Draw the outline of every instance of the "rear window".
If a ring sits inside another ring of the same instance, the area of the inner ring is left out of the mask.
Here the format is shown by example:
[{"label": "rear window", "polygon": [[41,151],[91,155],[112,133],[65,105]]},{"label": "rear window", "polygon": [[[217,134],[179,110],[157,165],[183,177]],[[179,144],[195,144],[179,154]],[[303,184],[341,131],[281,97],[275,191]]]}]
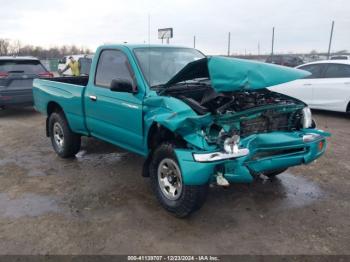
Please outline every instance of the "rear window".
[{"label": "rear window", "polygon": [[0,60],[0,72],[15,72],[29,74],[37,74],[42,73],[47,71],[40,62],[41,61],[35,60]]}]

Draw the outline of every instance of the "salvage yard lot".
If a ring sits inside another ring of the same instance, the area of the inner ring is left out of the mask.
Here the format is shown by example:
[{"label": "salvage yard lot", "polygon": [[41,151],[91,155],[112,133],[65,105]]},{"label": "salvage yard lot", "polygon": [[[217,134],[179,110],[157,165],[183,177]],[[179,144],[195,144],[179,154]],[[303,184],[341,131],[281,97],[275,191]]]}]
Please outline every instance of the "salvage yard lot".
[{"label": "salvage yard lot", "polygon": [[54,152],[44,131],[45,119],[31,108],[0,111],[0,254],[7,254],[204,254],[350,254],[350,117],[343,114],[319,111],[313,113],[319,128],[331,132],[332,136],[329,140],[329,147],[325,155],[310,165],[291,168],[274,181],[258,180],[250,185],[233,185],[228,189],[212,187],[203,209],[186,219],[177,219],[168,214],[158,203],[150,189],[149,179],[141,176],[143,158],[97,140],[84,138],[81,150],[74,160],[61,160]]}]

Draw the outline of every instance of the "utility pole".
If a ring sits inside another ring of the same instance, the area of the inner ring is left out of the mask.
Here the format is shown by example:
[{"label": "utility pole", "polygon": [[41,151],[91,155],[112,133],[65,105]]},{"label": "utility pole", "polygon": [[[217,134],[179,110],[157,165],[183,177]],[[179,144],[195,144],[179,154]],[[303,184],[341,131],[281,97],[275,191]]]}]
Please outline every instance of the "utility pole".
[{"label": "utility pole", "polygon": [[231,35],[229,31],[228,36],[228,54],[226,55],[230,56],[230,49]]},{"label": "utility pole", "polygon": [[328,51],[327,55],[327,59],[331,58],[330,57],[330,54],[332,41],[333,35],[334,25],[334,21],[332,21],[332,23],[330,37]]},{"label": "utility pole", "polygon": [[273,27],[272,32],[272,43],[271,56],[273,56],[274,52],[274,39],[275,31],[275,27]]},{"label": "utility pole", "polygon": [[150,46],[150,23],[151,17],[150,19],[150,14],[148,14],[148,43]]},{"label": "utility pole", "polygon": [[196,46],[196,36],[194,34],[193,41],[193,48],[197,47]]}]

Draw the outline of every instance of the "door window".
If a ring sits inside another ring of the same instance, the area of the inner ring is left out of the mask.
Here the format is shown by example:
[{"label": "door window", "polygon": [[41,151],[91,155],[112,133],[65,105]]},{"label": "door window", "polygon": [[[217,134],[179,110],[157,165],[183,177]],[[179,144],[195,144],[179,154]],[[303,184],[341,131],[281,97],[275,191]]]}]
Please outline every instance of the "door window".
[{"label": "door window", "polygon": [[324,65],[322,64],[310,64],[312,65],[307,65],[299,67],[297,68],[299,69],[307,71],[311,73],[311,75],[304,78],[309,79],[321,78],[322,76],[322,72],[324,68]]},{"label": "door window", "polygon": [[116,50],[104,50],[101,54],[98,62],[95,79],[95,85],[102,87],[109,88],[111,83],[113,79],[120,79],[127,80],[133,83],[133,79],[131,73],[131,69],[129,64],[128,59],[125,54],[120,51]]},{"label": "door window", "polygon": [[350,76],[350,65],[338,64],[329,64],[325,72],[324,78],[349,78]]}]

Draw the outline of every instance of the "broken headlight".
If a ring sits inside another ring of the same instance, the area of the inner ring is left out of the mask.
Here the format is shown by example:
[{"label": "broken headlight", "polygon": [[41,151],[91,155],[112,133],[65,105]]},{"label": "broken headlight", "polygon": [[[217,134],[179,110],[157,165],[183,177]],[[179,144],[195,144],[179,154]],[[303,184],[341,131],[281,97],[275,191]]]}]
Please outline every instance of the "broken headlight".
[{"label": "broken headlight", "polygon": [[230,154],[237,153],[239,150],[239,145],[240,137],[237,135],[232,135],[234,136],[225,139],[224,142],[223,147],[225,152]]},{"label": "broken headlight", "polygon": [[308,128],[312,127],[312,115],[311,111],[309,107],[305,107],[304,109],[303,107],[302,114],[302,127],[304,128]]}]

